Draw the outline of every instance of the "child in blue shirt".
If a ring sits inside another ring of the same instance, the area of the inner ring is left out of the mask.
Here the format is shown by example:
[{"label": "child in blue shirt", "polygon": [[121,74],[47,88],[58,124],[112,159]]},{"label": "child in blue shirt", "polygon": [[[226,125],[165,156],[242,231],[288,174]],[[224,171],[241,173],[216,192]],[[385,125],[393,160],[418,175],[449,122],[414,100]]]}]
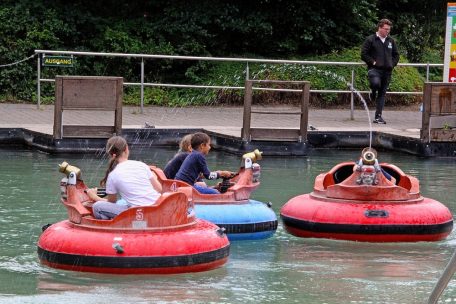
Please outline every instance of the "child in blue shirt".
[{"label": "child in blue shirt", "polygon": [[185,159],[175,177],[176,180],[181,180],[191,185],[199,192],[203,194],[218,194],[219,192],[215,189],[196,184],[201,174],[207,179],[212,180],[222,177],[229,178],[233,173],[229,171],[210,171],[207,165],[205,156],[207,155],[211,148],[211,142],[210,138],[206,133],[199,132],[192,135],[191,141],[192,151]]}]

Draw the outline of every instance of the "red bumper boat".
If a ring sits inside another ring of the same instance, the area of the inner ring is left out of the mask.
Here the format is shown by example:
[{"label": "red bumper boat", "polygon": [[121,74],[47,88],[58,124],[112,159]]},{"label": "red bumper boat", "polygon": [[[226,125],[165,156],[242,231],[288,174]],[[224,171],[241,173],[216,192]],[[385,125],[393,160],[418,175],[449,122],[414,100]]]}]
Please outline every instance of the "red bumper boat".
[{"label": "red bumper boat", "polygon": [[132,274],[161,274],[203,271],[216,268],[227,262],[230,244],[224,232],[214,224],[196,218],[185,193],[164,193],[154,206],[132,207],[111,220],[98,220],[93,217],[89,198],[84,191],[88,187],[78,178],[78,169],[72,166],[67,166],[68,178],[62,179],[62,202],[68,210],[68,220],[63,221],[43,228],[43,232],[38,241],[38,255],[41,262],[51,267],[69,270],[105,273]]},{"label": "red bumper boat", "polygon": [[420,196],[419,181],[415,178],[406,174],[400,169],[394,165],[385,163],[377,164],[375,149],[364,149],[359,163],[349,162],[341,163],[332,168],[329,172],[318,175],[312,193],[300,195],[289,200],[281,209],[281,218],[287,231],[296,236],[372,242],[399,242],[438,241],[448,236],[452,230],[453,224],[453,217],[448,208],[438,201]]}]

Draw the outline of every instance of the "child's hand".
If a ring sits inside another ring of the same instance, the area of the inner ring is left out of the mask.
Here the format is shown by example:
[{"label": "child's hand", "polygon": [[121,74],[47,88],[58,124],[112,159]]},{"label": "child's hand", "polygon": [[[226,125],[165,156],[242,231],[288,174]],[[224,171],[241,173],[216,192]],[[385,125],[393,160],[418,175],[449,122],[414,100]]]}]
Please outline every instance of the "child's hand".
[{"label": "child's hand", "polygon": [[233,176],[233,173],[230,171],[218,171],[219,176],[225,178],[229,178]]},{"label": "child's hand", "polygon": [[95,201],[99,199],[99,198],[97,194],[97,189],[96,187],[94,188],[89,188],[85,190],[85,191],[87,195],[90,199]]}]

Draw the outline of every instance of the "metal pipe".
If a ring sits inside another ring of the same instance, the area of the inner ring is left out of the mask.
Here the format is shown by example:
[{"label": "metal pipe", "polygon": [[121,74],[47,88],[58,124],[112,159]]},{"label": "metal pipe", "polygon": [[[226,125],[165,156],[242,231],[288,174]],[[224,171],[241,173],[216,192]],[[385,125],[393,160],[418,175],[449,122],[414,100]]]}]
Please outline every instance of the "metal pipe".
[{"label": "metal pipe", "polygon": [[141,58],[141,73],[140,77],[141,81],[141,94],[140,109],[141,107],[140,113],[143,114],[144,112],[144,58]]},{"label": "metal pipe", "polygon": [[[144,86],[149,87],[147,86],[154,87],[166,87],[185,88],[218,89],[243,90],[244,90],[244,87],[224,86],[195,85],[172,84],[162,83],[144,83]],[[301,90],[293,89],[283,89],[265,88],[253,87],[253,90],[277,91],[290,92],[301,92]],[[310,93],[350,93],[350,90],[310,90]],[[387,92],[387,94],[406,95],[423,95],[423,92]],[[141,83],[124,82],[124,86],[140,86]],[[41,79],[41,82],[55,82],[55,79]],[[361,93],[369,93],[369,91],[358,91]]]},{"label": "metal pipe", "polygon": [[355,76],[354,71],[352,68],[351,75],[351,89],[352,87],[350,94],[350,120],[354,120],[354,85],[354,80]]},{"label": "metal pipe", "polygon": [[439,279],[437,283],[432,291],[430,296],[427,302],[429,304],[436,304],[438,301],[441,295],[447,286],[456,271],[456,251],[455,251]]},{"label": "metal pipe", "polygon": [[40,98],[41,90],[40,85],[41,69],[40,71],[41,65],[41,57],[42,56],[38,55],[37,62],[37,108],[40,109]]},{"label": "metal pipe", "polygon": [[426,82],[430,81],[429,80],[429,62],[426,66]]},{"label": "metal pipe", "polygon": [[[362,62],[343,62],[321,61],[286,60],[261,59],[249,58],[210,57],[190,56],[166,55],[137,54],[123,53],[86,52],[74,51],[64,51],[42,50],[35,50],[35,53],[58,54],[64,55],[69,54],[83,56],[93,56],[114,57],[143,58],[152,58],[184,60],[192,60],[215,61],[245,62],[265,63],[290,64],[324,65],[356,66],[362,66],[366,64]],[[415,63],[399,63],[398,66],[408,66],[423,67],[427,64]],[[430,66],[443,67],[443,64],[429,64]]]},{"label": "metal pipe", "polygon": [[[246,81],[250,78],[249,62],[261,63],[284,64],[318,65],[349,66],[360,66],[365,64],[361,62],[341,62],[319,61],[282,60],[243,58],[211,57],[187,56],[165,55],[136,54],[120,53],[88,52],[70,51],[39,50],[35,50],[35,54],[53,54],[87,56],[118,57],[135,58],[141,58],[141,83],[133,83],[125,82],[124,86],[141,86],[141,114],[144,110],[144,86],[161,87],[188,88],[221,89],[244,90],[244,87],[222,86],[196,85],[173,84],[153,83],[144,83],[144,58],[187,60],[224,61],[235,62],[246,62]],[[37,74],[37,99],[38,107],[40,107],[41,95],[40,97],[41,90],[40,86],[41,82],[53,82],[56,80],[50,79],[41,79],[41,59],[38,55]],[[353,90],[309,90],[310,93],[351,93],[351,119],[353,119],[354,104],[353,94]],[[427,67],[426,78],[427,82],[429,78],[429,67],[443,67],[443,64],[433,64],[429,63],[425,64],[417,63],[399,63],[398,66]],[[260,88],[252,87],[253,90],[292,92],[300,92],[300,90],[286,89]],[[387,92],[387,94],[414,95],[423,95],[423,92]],[[353,70],[352,71],[352,82],[354,81]],[[364,90],[359,93],[367,93]]]}]

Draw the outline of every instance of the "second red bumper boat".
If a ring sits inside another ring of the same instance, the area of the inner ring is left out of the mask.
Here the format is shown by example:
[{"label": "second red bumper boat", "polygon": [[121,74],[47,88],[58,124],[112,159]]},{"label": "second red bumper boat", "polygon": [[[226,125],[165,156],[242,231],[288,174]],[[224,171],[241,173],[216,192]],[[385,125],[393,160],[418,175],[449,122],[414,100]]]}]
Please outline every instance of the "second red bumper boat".
[{"label": "second red bumper boat", "polygon": [[400,169],[394,165],[386,163],[378,164],[375,150],[368,148],[363,150],[362,156],[359,162],[347,162],[341,163],[332,168],[329,172],[318,175],[315,181],[313,192],[297,196],[288,201],[281,209],[281,218],[287,231],[296,236],[372,242],[400,242],[437,241],[445,238],[451,233],[453,225],[453,216],[447,207],[438,201],[421,196],[419,189],[419,181],[414,177],[407,175]]}]

